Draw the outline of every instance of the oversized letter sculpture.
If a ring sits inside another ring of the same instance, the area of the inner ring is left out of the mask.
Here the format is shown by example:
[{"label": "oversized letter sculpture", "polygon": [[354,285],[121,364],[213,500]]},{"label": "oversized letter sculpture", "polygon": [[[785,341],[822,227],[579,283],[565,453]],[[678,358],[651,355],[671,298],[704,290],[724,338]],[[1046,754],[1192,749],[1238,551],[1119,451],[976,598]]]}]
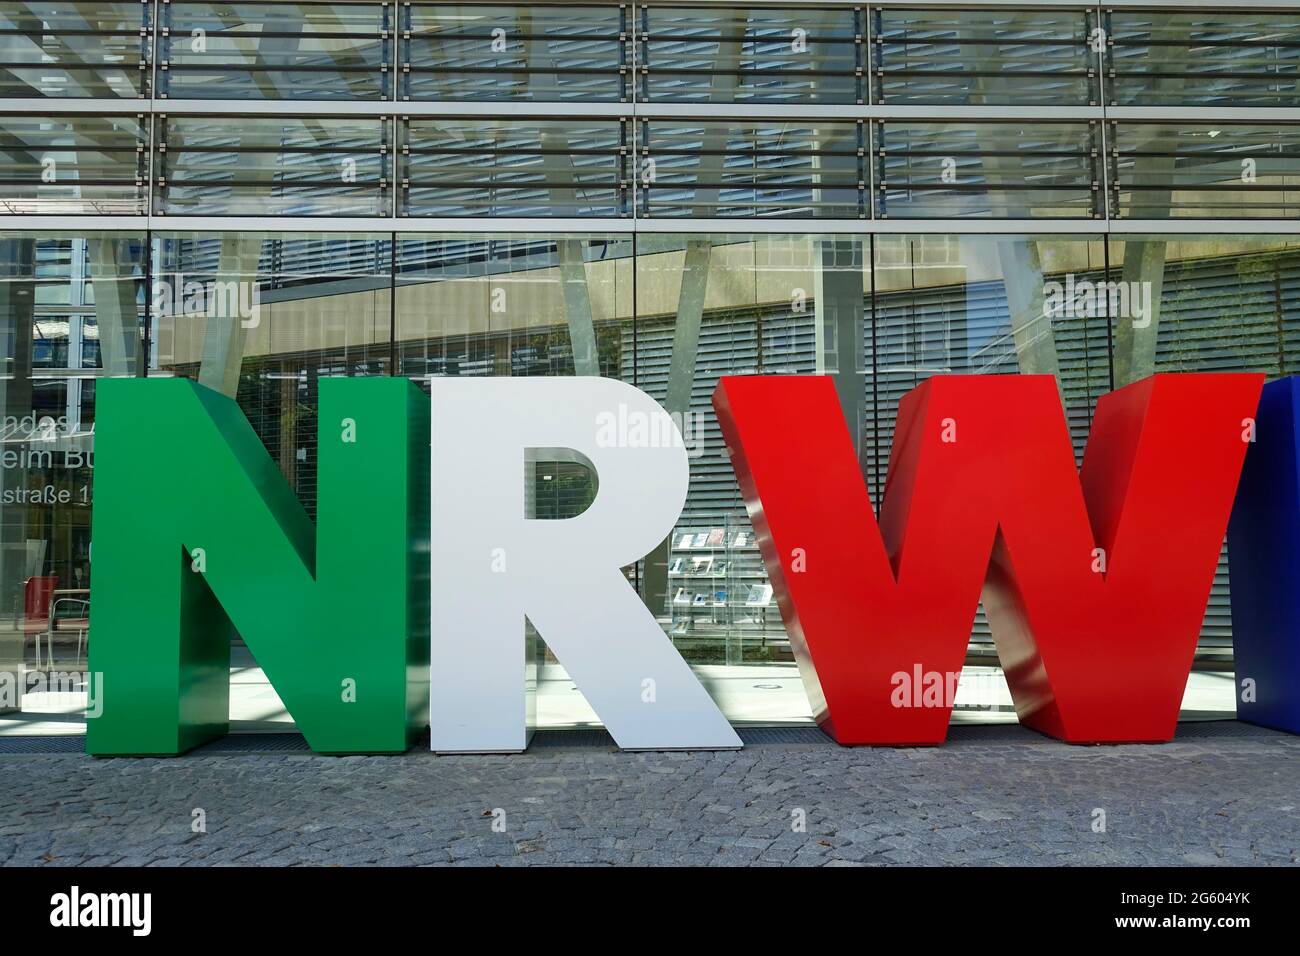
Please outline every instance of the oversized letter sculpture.
[{"label": "oversized letter sculpture", "polygon": [[1255,441],[1250,445],[1228,533],[1232,606],[1232,621],[1238,718],[1247,721],[1300,734],[1300,471],[1297,426],[1300,420],[1300,378],[1285,378],[1266,385],[1254,423]]},{"label": "oversized letter sculpture", "polygon": [[427,711],[427,590],[408,583],[427,580],[427,459],[428,399],[407,380],[377,377],[324,380],[320,383],[316,527],[312,523],[233,400],[185,379],[106,379],[100,383],[93,523],[93,587],[89,662],[101,715],[88,720],[87,751],[93,754],[177,754],[209,740],[228,729],[231,625],[238,630],[313,749],[320,752],[403,752],[422,729]]},{"label": "oversized letter sculpture", "polygon": [[[1246,446],[1241,422],[1255,413],[1262,375],[1157,375],[1102,397],[1080,475],[1053,378],[1045,376],[944,376],[930,379],[907,395],[900,405],[887,483],[878,526],[830,378],[821,377],[726,377],[714,393],[715,406],[816,718],[839,742],[849,744],[934,744],[943,741],[980,591],[1019,716],[1024,723],[1069,742],[1164,741],[1173,735]],[[935,695],[899,694],[899,683],[914,675],[937,675]]]},{"label": "oversized letter sculpture", "polygon": [[[433,548],[431,558],[432,626],[431,746],[438,751],[518,751],[526,748],[530,723],[525,618],[532,622],[621,747],[630,749],[735,748],[741,741],[620,571],[653,549],[671,530],[684,504],[689,476],[687,455],[673,419],[645,393],[613,379],[579,378],[433,378],[432,482]],[[589,464],[598,489],[584,513],[565,519],[538,519],[527,514],[528,464],[550,455],[575,456]]]}]

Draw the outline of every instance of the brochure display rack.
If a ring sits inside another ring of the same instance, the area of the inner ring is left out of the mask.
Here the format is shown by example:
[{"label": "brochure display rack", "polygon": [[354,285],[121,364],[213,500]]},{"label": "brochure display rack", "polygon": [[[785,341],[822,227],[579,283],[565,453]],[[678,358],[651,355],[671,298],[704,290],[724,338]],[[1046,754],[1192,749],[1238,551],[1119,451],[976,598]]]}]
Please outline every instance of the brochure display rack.
[{"label": "brochure display rack", "polygon": [[792,660],[770,583],[748,520],[729,517],[712,525],[696,524],[680,526],[674,531],[668,558],[668,596],[669,636],[687,659],[696,662],[736,663]]}]

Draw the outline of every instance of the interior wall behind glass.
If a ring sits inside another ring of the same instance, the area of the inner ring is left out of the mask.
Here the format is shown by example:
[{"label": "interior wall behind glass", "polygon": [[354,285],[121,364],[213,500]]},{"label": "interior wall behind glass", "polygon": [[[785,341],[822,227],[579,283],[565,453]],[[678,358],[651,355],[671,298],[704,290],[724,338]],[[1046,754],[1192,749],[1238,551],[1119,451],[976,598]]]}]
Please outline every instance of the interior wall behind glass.
[{"label": "interior wall behind glass", "polygon": [[680,422],[690,462],[690,484],[685,509],[669,538],[643,561],[643,595],[678,650],[693,664],[734,666],[793,662],[790,647],[712,406],[713,391],[722,375],[767,374],[833,374],[857,445],[872,441],[864,431],[866,375],[861,344],[868,299],[861,237],[710,235],[638,236],[635,362],[637,385],[658,400]]},{"label": "interior wall behind glass", "polygon": [[[1300,241],[1292,237],[1133,235],[1113,238],[1109,245],[1111,281],[1128,296],[1130,308],[1117,310],[1112,321],[1114,381],[1117,388],[1156,373],[1216,372],[1260,372],[1272,378],[1296,373],[1300,360]],[[1200,638],[1200,652],[1227,655],[1231,647],[1230,555],[1224,543]]]},{"label": "interior wall behind glass", "polygon": [[632,243],[629,237],[592,235],[548,236],[463,234],[459,235],[399,236],[397,243],[395,321],[398,374],[416,378],[444,375],[594,375],[631,380],[632,371],[624,362],[623,339],[631,335],[632,297]]},{"label": "interior wall behind glass", "polygon": [[151,298],[152,327],[150,373],[189,377],[236,400],[305,508],[314,518],[315,504],[317,383],[321,377],[389,374],[391,370],[390,239],[363,235],[270,235],[229,232],[218,234],[172,233],[155,236]]},{"label": "interior wall behind glass", "polygon": [[[91,580],[90,547],[96,382],[104,377],[132,377],[140,371],[145,236],[131,233],[97,234],[0,233],[0,508],[0,672],[26,690],[27,675],[41,676],[56,665],[68,672],[84,670]],[[54,721],[71,705],[57,695],[23,693],[21,710]],[[67,691],[85,691],[79,676],[70,676]]]}]

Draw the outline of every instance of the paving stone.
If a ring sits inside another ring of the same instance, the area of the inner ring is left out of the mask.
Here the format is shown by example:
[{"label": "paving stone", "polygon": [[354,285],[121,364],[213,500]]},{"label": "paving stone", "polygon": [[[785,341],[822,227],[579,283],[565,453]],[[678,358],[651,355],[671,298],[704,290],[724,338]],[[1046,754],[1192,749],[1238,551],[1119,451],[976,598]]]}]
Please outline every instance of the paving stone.
[{"label": "paving stone", "polygon": [[[76,754],[0,755],[0,770],[25,786],[0,789],[0,863],[7,865],[611,865],[837,865],[948,864],[1295,865],[1300,862],[1300,737],[1277,736],[1202,738],[1159,746],[1073,747],[1044,740],[1011,745],[968,739],[939,748],[883,749],[766,744],[737,753],[622,753],[605,749],[542,748],[517,756],[324,757],[300,754],[193,754],[182,758],[98,760]],[[492,832],[493,808],[505,809],[506,833]],[[208,832],[192,832],[193,809],[203,808]],[[1106,812],[1106,831],[1092,832],[1095,808]]]}]

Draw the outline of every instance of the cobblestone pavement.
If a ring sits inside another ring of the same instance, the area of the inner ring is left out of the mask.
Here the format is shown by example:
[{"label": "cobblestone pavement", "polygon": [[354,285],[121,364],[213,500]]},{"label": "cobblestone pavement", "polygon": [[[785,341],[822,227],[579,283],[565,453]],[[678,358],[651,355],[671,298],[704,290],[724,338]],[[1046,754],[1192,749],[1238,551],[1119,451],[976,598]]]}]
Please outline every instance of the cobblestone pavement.
[{"label": "cobblestone pavement", "polygon": [[[1235,724],[1182,726],[1179,741],[1163,746],[1071,747],[1016,728],[965,728],[940,749],[844,749],[801,733],[748,732],[751,744],[737,753],[621,753],[584,737],[548,736],[525,755],[440,757],[417,751],[396,757],[321,757],[302,752],[239,753],[214,747],[173,759],[95,759],[76,753],[0,754],[0,861],[13,865],[627,864],[1295,864],[1300,861],[1300,738]],[[193,832],[201,816],[207,832]]]}]

